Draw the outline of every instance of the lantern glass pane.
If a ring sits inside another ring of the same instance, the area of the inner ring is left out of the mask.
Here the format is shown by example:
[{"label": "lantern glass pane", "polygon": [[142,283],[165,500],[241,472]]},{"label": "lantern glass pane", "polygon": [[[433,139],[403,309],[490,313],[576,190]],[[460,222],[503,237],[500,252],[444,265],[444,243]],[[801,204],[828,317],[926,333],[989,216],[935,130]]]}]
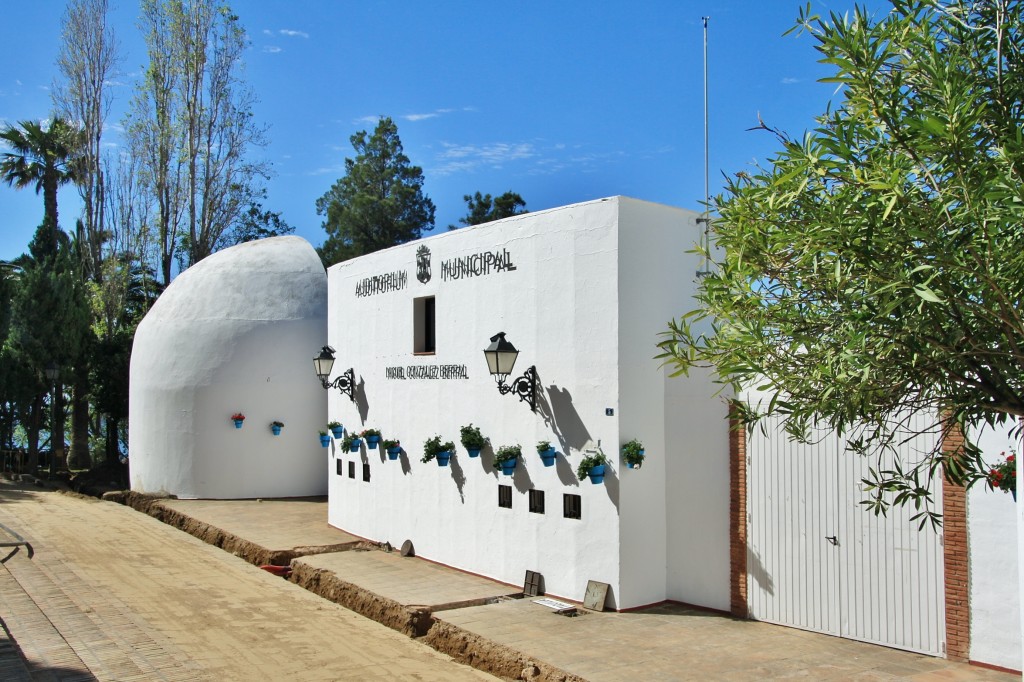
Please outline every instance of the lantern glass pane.
[{"label": "lantern glass pane", "polygon": [[506,375],[511,374],[518,355],[518,351],[506,351],[497,353],[498,359],[497,361],[499,373]]},{"label": "lantern glass pane", "polygon": [[333,367],[334,362],[334,358],[320,356],[313,359],[317,377],[328,377]]},{"label": "lantern glass pane", "polygon": [[485,351],[485,356],[487,361],[489,373],[492,375],[498,374],[498,362],[497,358],[498,354],[496,351]]}]

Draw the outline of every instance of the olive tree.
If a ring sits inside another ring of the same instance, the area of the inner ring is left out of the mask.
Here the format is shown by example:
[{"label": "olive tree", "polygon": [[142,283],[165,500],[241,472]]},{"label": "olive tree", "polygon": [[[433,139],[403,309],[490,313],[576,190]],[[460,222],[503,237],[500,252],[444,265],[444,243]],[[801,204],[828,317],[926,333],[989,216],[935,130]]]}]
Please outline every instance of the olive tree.
[{"label": "olive tree", "polygon": [[[738,390],[755,384],[773,396],[765,409],[744,415],[748,424],[769,413],[782,415],[791,434],[804,436],[812,423],[823,423],[849,437],[853,451],[887,452],[915,414],[928,413],[939,433],[958,428],[968,437],[974,428],[1024,418],[1024,61],[1024,4],[1018,0],[892,0],[891,12],[873,19],[864,9],[823,19],[803,10],[794,30],[811,33],[822,61],[836,70],[825,81],[839,85],[842,100],[817,119],[817,128],[796,139],[763,123],[759,127],[777,138],[779,149],[766,165],[728,178],[711,225],[715,250],[703,249],[711,264],[697,291],[700,307],[672,323],[660,345],[664,356],[681,374],[696,366],[714,366],[720,380]],[[903,465],[882,453],[866,482],[871,496],[865,503],[879,513],[892,503],[916,503],[922,523],[940,516],[930,507],[930,475],[941,469],[949,481],[970,485],[984,478],[987,465],[970,439],[961,450],[944,452],[938,447],[915,464]]]}]

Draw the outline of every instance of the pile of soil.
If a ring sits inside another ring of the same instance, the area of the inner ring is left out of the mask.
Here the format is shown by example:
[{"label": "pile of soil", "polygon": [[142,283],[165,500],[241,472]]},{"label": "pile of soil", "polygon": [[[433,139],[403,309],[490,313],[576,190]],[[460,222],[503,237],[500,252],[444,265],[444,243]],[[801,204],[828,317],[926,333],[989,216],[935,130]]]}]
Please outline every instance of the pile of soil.
[{"label": "pile of soil", "polygon": [[91,469],[73,474],[70,479],[69,484],[72,490],[95,497],[100,497],[107,492],[125,490],[129,488],[128,468],[126,464],[116,463],[102,463]]}]

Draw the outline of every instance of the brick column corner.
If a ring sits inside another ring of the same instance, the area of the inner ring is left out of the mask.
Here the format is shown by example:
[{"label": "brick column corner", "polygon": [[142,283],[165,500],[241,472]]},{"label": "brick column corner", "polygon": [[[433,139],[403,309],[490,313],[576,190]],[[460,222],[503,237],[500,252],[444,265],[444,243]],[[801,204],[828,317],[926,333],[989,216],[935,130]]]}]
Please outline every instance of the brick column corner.
[{"label": "brick column corner", "polygon": [[746,517],[747,495],[746,438],[746,426],[738,418],[734,410],[730,410],[729,421],[730,510],[730,611],[733,616],[740,618],[748,618],[747,583],[747,530]]},{"label": "brick column corner", "polygon": [[[943,546],[946,646],[946,657],[951,660],[964,661],[969,660],[970,638],[969,560],[966,511],[966,492],[963,486],[950,484],[943,476],[942,486],[943,506]],[[946,454],[959,451],[963,446],[964,436],[957,425],[947,424],[943,431],[942,453]]]}]

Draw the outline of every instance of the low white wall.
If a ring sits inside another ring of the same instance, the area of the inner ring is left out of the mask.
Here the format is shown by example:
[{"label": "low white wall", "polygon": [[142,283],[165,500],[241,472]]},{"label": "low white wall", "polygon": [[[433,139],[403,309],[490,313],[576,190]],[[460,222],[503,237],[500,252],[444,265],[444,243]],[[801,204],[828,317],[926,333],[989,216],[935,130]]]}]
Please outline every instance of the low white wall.
[{"label": "low white wall", "polygon": [[[992,490],[981,482],[968,491],[967,503],[970,579],[970,660],[1013,669],[1021,669],[1022,652],[1021,635],[1021,605],[1018,574],[1021,563],[1018,548],[1018,506],[1009,493]],[[1020,455],[1020,447],[1011,441],[1008,426],[994,429],[985,429],[972,434],[990,465],[1002,460],[1000,453],[1009,453],[1013,449]]]},{"label": "low white wall", "polygon": [[[138,328],[133,347],[130,374],[129,466],[132,490],[167,493],[184,498],[238,498],[324,495],[328,486],[322,471],[325,455],[315,436],[325,420],[326,396],[315,377],[311,360],[326,338],[326,276],[318,256],[309,243],[299,237],[282,237],[247,243],[218,252],[185,271],[165,290]],[[247,416],[242,429],[236,429],[229,418],[236,411]],[[286,424],[280,436],[272,436],[269,423],[276,420]]]}]

